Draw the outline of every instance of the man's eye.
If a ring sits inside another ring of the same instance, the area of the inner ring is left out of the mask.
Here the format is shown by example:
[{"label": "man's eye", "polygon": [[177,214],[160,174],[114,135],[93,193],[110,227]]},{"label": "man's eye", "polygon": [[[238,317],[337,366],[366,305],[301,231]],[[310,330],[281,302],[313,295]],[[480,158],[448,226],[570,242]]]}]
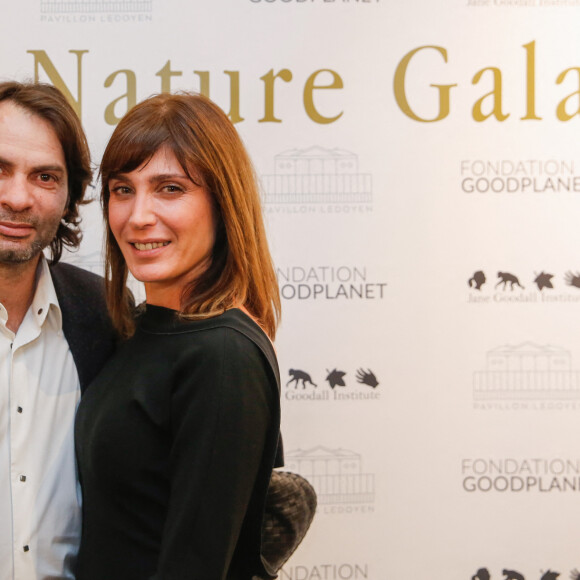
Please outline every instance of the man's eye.
[{"label": "man's eye", "polygon": [[50,174],[44,173],[39,175],[39,179],[43,182],[47,183],[52,181],[56,181],[56,177]]},{"label": "man's eye", "polygon": [[126,186],[118,186],[111,189],[111,191],[112,193],[119,194],[121,195],[130,193],[130,189]]}]

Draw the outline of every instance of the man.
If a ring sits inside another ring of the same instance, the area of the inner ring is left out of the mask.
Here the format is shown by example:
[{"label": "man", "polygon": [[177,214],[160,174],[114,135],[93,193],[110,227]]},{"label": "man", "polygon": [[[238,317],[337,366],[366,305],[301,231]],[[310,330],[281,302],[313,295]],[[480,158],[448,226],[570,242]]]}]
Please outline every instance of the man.
[{"label": "man", "polygon": [[[74,578],[74,564],[80,537],[80,497],[76,475],[73,440],[74,414],[81,394],[113,350],[113,332],[106,310],[101,277],[58,262],[64,246],[77,247],[80,242],[78,209],[91,178],[89,149],[79,119],[59,91],[48,84],[0,83],[0,580],[49,580]],[[41,251],[50,247],[53,262],[49,265]]]}]

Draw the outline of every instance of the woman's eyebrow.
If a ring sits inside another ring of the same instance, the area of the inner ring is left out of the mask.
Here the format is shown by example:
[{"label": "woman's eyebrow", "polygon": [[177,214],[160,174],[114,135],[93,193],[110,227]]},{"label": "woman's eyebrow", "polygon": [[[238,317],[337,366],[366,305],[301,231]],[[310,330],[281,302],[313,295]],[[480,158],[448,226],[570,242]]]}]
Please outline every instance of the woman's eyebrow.
[{"label": "woman's eyebrow", "polygon": [[150,183],[155,183],[167,180],[179,178],[184,179],[182,178],[189,179],[187,175],[183,173],[168,173],[164,174],[158,174],[150,177],[149,180]]}]

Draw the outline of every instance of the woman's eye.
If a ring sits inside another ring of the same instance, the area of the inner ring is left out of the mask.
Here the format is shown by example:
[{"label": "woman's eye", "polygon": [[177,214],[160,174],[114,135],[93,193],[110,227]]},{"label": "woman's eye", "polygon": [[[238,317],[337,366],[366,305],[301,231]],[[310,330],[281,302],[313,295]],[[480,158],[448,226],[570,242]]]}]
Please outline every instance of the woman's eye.
[{"label": "woman's eye", "polygon": [[183,189],[179,186],[174,184],[170,184],[163,187],[163,190],[169,193],[177,193],[183,191]]}]

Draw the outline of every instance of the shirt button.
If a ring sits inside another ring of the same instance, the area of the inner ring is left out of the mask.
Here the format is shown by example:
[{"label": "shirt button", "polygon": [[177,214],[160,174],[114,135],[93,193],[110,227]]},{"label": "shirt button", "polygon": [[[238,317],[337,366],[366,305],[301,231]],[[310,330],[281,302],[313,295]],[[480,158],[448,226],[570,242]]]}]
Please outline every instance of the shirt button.
[{"label": "shirt button", "polygon": [[19,479],[20,479],[21,482],[25,482],[26,481],[26,477],[25,475],[21,475]]},{"label": "shirt button", "polygon": [[38,311],[38,315],[41,315],[43,311],[43,308],[40,308]]},{"label": "shirt button", "polygon": [[30,546],[27,545],[23,546],[23,550],[24,552],[28,552],[30,548],[28,547]]},{"label": "shirt button", "polygon": [[23,408],[19,406],[18,405],[17,410],[18,413],[22,413],[23,412]]}]

